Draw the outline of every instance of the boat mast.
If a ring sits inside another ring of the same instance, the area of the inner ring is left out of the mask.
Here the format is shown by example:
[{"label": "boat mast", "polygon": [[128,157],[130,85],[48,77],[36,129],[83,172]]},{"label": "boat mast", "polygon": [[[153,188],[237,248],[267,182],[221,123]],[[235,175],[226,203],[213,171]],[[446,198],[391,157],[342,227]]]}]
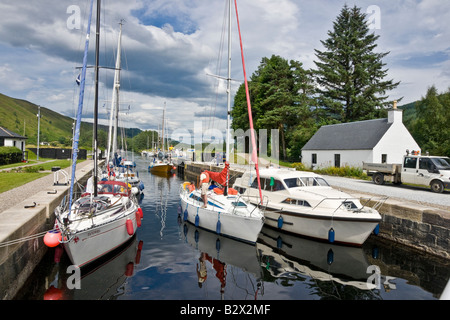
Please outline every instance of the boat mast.
[{"label": "boat mast", "polygon": [[69,215],[70,215],[73,199],[73,188],[75,181],[75,175],[77,159],[78,155],[78,151],[80,132],[83,104],[84,96],[85,82],[87,63],[87,59],[89,46],[90,30],[94,0],[91,0],[90,10],[87,29],[86,36],[85,46],[82,69],[80,79],[80,85],[79,100],[76,119],[74,131],[73,141],[72,156],[72,165],[71,180],[69,196]]},{"label": "boat mast", "polygon": [[[232,1],[228,0],[228,64],[227,87],[227,117],[226,140],[226,152],[225,156],[226,162],[230,163],[230,124],[231,102],[231,36],[232,28],[231,24],[232,18]],[[226,183],[224,187],[224,195],[228,195],[229,170],[227,170]]]},{"label": "boat mast", "polygon": [[258,186],[260,197],[261,204],[263,204],[263,201],[261,188],[259,170],[257,152],[255,134],[254,130],[250,98],[249,93],[248,83],[246,74],[245,61],[244,57],[242,39],[240,30],[240,26],[238,14],[237,4],[237,0],[234,0],[235,4],[236,17],[239,36],[240,42],[241,54],[245,86],[247,103],[249,120],[250,130],[251,134],[252,150],[252,155],[251,159],[255,164],[255,168],[257,176]]},{"label": "boat mast", "polygon": [[226,161],[230,162],[230,157],[229,159],[230,151],[230,125],[231,103],[231,34],[232,30],[231,26],[232,8],[232,4],[231,0],[229,0],[228,3],[229,8],[228,19],[228,66],[227,89],[227,115],[226,148]]},{"label": "boat mast", "polygon": [[164,102],[163,116],[162,127],[161,134],[162,132],[162,152],[165,153],[165,140],[164,142],[165,137],[164,128],[165,116],[166,102]]},{"label": "boat mast", "polygon": [[96,37],[96,47],[95,70],[95,87],[94,110],[94,196],[97,196],[97,183],[98,177],[97,179],[98,161],[98,139],[97,135],[98,117],[98,87],[99,65],[99,52],[100,30],[100,16],[101,0],[97,0]]},{"label": "boat mast", "polygon": [[[117,133],[118,127],[119,105],[119,98],[120,80],[121,58],[121,46],[122,28],[123,22],[121,21],[119,22],[120,28],[118,42],[116,61],[115,69],[114,82],[113,94],[111,106],[110,119],[110,125],[109,130],[108,143],[107,160],[109,166],[109,160],[113,158],[117,150]],[[113,125],[113,118],[114,119],[114,127]],[[115,128],[113,132],[113,127]]]},{"label": "boat mast", "polygon": [[118,45],[116,63],[115,78],[114,91],[116,96],[115,103],[115,121],[114,126],[115,128],[113,138],[113,152],[112,150],[113,157],[117,151],[117,132],[118,128],[119,108],[119,97],[120,81],[121,59],[121,47],[122,27],[123,23],[122,21],[119,23],[120,27]]}]

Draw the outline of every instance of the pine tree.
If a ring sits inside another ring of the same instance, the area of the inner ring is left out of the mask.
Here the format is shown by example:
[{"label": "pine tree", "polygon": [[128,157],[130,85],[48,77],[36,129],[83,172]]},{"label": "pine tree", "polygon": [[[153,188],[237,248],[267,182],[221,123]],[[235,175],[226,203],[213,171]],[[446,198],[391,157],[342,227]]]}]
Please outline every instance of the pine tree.
[{"label": "pine tree", "polygon": [[[283,152],[282,157],[286,159],[292,137],[297,127],[310,127],[311,112],[310,107],[313,103],[312,99],[313,87],[310,72],[304,69],[301,63],[293,60],[289,61],[277,55],[272,55],[271,58],[263,58],[257,71],[253,74],[249,83],[255,129],[278,129],[279,133],[281,150]],[[235,129],[240,128],[246,129],[248,126],[248,119],[245,92],[242,84],[235,97],[232,113],[233,121],[232,127]]]},{"label": "pine tree", "polygon": [[450,117],[448,116],[450,112],[450,89],[440,95],[434,85],[428,89],[426,95],[419,101],[415,105],[417,114],[417,118],[412,122],[412,134],[421,148],[423,153],[428,152],[433,155],[446,156],[450,156]]},{"label": "pine tree", "polygon": [[388,69],[383,69],[386,65],[381,61],[388,53],[377,53],[373,51],[377,46],[376,42],[380,36],[370,32],[365,15],[358,7],[349,8],[345,5],[333,25],[333,31],[328,32],[329,39],[321,42],[326,50],[324,51],[315,50],[318,59],[315,63],[317,67],[315,74],[318,87],[318,103],[325,116],[331,117],[339,121],[346,122],[369,119],[379,117],[384,109],[392,103],[388,99],[387,91],[397,88],[399,83],[392,80],[382,80],[387,76]]}]

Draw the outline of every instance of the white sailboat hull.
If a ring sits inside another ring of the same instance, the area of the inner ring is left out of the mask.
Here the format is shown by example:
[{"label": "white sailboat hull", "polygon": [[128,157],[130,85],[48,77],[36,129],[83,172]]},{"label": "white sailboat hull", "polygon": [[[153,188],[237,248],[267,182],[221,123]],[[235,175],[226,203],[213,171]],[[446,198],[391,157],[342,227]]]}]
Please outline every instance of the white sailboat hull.
[{"label": "white sailboat hull", "polygon": [[[136,215],[134,212],[130,212],[121,218],[105,224],[88,229],[84,231],[78,232],[67,242],[63,244],[65,250],[73,264],[81,268],[82,267],[94,261],[119,247],[124,244],[133,237],[137,228]],[[134,232],[130,235],[127,230],[126,223],[127,219],[131,219]]]},{"label": "white sailboat hull", "polygon": [[[203,203],[190,198],[188,192],[182,191],[180,195],[183,219],[199,227],[219,234],[228,237],[253,244],[257,241],[259,233],[264,223],[263,216],[257,207],[253,214],[247,214],[239,213],[236,209],[234,212],[229,208],[218,208],[212,205],[208,205],[207,208],[202,208]],[[210,194],[209,199],[213,198],[224,204],[226,196],[219,196]],[[193,192],[200,196],[198,190]],[[220,228],[217,227],[219,219],[220,221]]]}]

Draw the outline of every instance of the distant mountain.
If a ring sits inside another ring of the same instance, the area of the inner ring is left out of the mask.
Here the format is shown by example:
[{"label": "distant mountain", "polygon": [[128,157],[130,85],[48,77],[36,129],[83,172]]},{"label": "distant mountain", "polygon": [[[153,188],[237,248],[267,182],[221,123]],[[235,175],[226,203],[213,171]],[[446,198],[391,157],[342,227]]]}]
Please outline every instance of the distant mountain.
[{"label": "distant mountain", "polygon": [[[37,144],[37,139],[38,120],[37,122],[38,106],[28,101],[9,97],[0,93],[0,126],[19,134],[28,137],[27,144]],[[40,123],[40,142],[52,142],[65,143],[70,146],[71,142],[74,119],[60,114],[42,106],[40,109],[41,118]],[[82,122],[81,127],[81,142],[82,146],[84,136],[84,146],[88,148],[92,145],[92,123]],[[105,134],[107,138],[108,126],[99,125],[99,144],[101,148],[102,146],[100,139],[105,139]],[[128,137],[132,137],[140,133],[140,129],[134,128],[132,129],[126,129],[125,132]]]}]

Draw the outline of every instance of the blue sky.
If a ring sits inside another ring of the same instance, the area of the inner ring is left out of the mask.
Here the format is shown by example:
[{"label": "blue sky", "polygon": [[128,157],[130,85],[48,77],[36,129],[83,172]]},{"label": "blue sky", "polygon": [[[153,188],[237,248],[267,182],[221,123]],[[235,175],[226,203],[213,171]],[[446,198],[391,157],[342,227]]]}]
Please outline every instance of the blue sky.
[{"label": "blue sky", "polygon": [[[203,127],[225,128],[226,103],[225,84],[207,74],[216,74],[225,4],[225,0],[133,0],[129,1],[102,0],[101,65],[113,67],[120,20],[124,19],[121,99],[123,108],[131,110],[122,117],[123,125],[156,130],[162,121],[162,112],[165,102],[169,132],[182,128],[193,132],[195,121],[203,121]],[[238,0],[238,4],[248,77],[256,70],[262,58],[275,54],[302,62],[305,68],[314,68],[314,49],[323,49],[319,40],[327,39],[327,33],[345,3],[349,6],[356,5],[369,15],[375,27],[373,31],[380,36],[376,52],[391,52],[384,60],[389,71],[387,78],[402,82],[397,89],[388,93],[391,99],[403,98],[402,104],[421,99],[430,85],[436,85],[439,91],[446,91],[450,86],[450,0],[383,0],[379,1],[301,0]],[[74,116],[78,97],[75,81],[82,58],[89,0],[58,1],[54,0],[2,0],[0,4],[0,92],[13,97],[27,100],[69,116]],[[100,79],[100,117],[107,120],[112,91],[113,73],[102,69]],[[232,78],[243,80],[238,38],[233,17],[233,37]],[[89,73],[87,78],[85,118],[90,117],[93,95],[93,74]],[[90,64],[94,58],[95,22],[91,31]],[[226,51],[223,51],[220,75],[226,75]],[[75,17],[79,17],[79,26],[74,28],[68,23]],[[235,81],[232,89],[233,95],[240,83]]]}]

